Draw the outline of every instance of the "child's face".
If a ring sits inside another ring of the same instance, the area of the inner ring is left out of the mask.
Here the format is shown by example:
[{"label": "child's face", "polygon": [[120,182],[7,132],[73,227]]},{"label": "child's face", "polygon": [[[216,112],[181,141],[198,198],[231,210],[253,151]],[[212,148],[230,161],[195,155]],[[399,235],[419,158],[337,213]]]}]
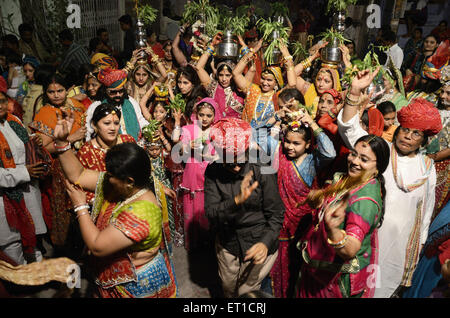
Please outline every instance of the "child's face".
[{"label": "child's face", "polygon": [[150,156],[150,157],[154,159],[160,156],[162,149],[161,147],[157,146],[151,146],[148,148],[148,152]]},{"label": "child's face", "polygon": [[389,113],[388,113],[383,116],[384,118],[384,129],[387,129],[395,123],[396,114],[395,112],[391,112]]},{"label": "child's face", "polygon": [[304,154],[309,147],[310,143],[305,141],[302,133],[289,131],[285,137],[284,144],[284,149],[286,154],[289,159],[293,160],[298,158]]},{"label": "child's face", "polygon": [[159,121],[162,122],[165,118],[167,114],[167,112],[165,108],[160,104],[157,104],[154,109],[153,114],[154,119]]}]

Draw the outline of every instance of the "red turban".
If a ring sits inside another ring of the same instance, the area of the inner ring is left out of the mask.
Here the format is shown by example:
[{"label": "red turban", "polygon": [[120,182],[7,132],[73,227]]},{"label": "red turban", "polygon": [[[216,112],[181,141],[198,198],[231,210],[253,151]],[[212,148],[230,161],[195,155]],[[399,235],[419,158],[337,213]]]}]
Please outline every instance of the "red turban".
[{"label": "red turban", "polygon": [[7,93],[8,87],[7,83],[4,77],[2,76],[0,76],[0,92],[1,92],[5,94]]},{"label": "red turban", "polygon": [[335,106],[342,102],[342,97],[340,93],[336,90],[334,89],[330,89],[325,91],[321,94],[321,96],[325,94],[329,94],[333,97]]},{"label": "red turban", "polygon": [[214,124],[211,129],[210,134],[210,138],[215,146],[217,151],[220,151],[220,149],[226,153],[235,155],[235,156],[243,153],[249,148],[251,140],[252,134],[252,129],[250,124],[240,119],[234,118],[223,118]]},{"label": "red turban", "polygon": [[114,89],[121,88],[124,86],[127,80],[128,73],[123,70],[117,69],[106,68],[102,70],[101,70],[99,74],[98,75],[98,79],[105,87]]},{"label": "red turban", "polygon": [[434,104],[422,98],[415,98],[406,106],[401,109],[397,114],[397,118],[401,126],[406,128],[415,129],[421,130],[425,135],[430,136],[437,134],[442,128],[442,124],[440,116],[438,109],[434,105]]},{"label": "red turban", "polygon": [[384,129],[384,118],[382,114],[377,108],[373,107],[368,110],[369,126],[369,134],[372,134],[381,137],[383,133]]}]

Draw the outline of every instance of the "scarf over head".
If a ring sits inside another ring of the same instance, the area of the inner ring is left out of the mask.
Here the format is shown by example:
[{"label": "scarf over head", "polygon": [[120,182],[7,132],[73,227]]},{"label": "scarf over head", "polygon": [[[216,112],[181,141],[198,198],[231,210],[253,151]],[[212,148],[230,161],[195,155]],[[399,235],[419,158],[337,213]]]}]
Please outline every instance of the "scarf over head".
[{"label": "scarf over head", "polygon": [[213,99],[209,97],[205,98],[204,98],[197,103],[195,104],[194,111],[191,116],[191,121],[193,122],[197,120],[197,118],[198,106],[204,103],[210,104],[212,108],[213,106],[214,112],[214,123],[222,119],[222,113],[220,110],[218,103]]},{"label": "scarf over head", "polygon": [[422,68],[421,77],[436,80],[440,80],[441,75],[441,71],[444,66],[448,65],[449,60],[450,56],[450,39],[442,42],[436,50],[434,54],[427,59]]},{"label": "scarf over head", "polygon": [[442,128],[442,124],[440,116],[438,109],[434,105],[434,104],[422,98],[414,98],[410,103],[410,104],[402,108],[397,114],[397,118],[401,126],[405,128],[421,130],[425,135],[430,136],[437,134]]},{"label": "scarf over head", "polygon": [[91,59],[90,63],[97,66],[101,69],[109,68],[114,69],[118,69],[118,64],[116,60],[112,57],[106,54],[100,53],[96,53]]},{"label": "scarf over head", "polygon": [[382,114],[376,107],[373,107],[368,110],[369,126],[369,134],[372,134],[381,137],[383,133],[384,129],[384,118]]},{"label": "scarf over head", "polygon": [[121,88],[126,84],[128,73],[123,70],[117,70],[109,68],[101,69],[97,79],[107,88],[111,88],[116,89]]},{"label": "scarf over head", "polygon": [[284,86],[284,82],[282,72],[280,67],[276,66],[269,66],[265,68],[262,73],[268,73],[273,75],[278,85],[279,90],[280,89]]},{"label": "scarf over head", "polygon": [[334,89],[330,89],[325,91],[321,94],[321,96],[325,94],[329,94],[333,97],[335,106],[342,102],[342,97],[340,93],[336,90]]}]

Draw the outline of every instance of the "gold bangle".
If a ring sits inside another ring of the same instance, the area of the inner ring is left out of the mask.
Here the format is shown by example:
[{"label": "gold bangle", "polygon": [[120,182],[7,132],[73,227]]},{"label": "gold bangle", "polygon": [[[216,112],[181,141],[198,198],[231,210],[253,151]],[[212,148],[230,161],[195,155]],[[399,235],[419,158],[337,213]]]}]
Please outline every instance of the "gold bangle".
[{"label": "gold bangle", "polygon": [[328,244],[334,248],[342,248],[346,244],[348,237],[348,236],[345,230],[341,229],[340,231],[344,236],[342,240],[338,242],[335,242],[331,241],[328,237],[327,240]]}]

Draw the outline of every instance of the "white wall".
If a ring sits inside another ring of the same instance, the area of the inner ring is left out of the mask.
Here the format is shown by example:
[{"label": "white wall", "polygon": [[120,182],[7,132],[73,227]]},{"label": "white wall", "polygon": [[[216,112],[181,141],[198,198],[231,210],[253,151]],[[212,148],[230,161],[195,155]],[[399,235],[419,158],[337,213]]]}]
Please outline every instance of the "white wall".
[{"label": "white wall", "polygon": [[[20,9],[19,0],[0,0],[0,2],[2,25],[4,29],[6,34],[12,33],[18,35],[18,26],[23,22],[21,13]],[[6,18],[7,18],[9,14],[13,14],[11,21],[13,30],[7,30],[11,28]]]}]

